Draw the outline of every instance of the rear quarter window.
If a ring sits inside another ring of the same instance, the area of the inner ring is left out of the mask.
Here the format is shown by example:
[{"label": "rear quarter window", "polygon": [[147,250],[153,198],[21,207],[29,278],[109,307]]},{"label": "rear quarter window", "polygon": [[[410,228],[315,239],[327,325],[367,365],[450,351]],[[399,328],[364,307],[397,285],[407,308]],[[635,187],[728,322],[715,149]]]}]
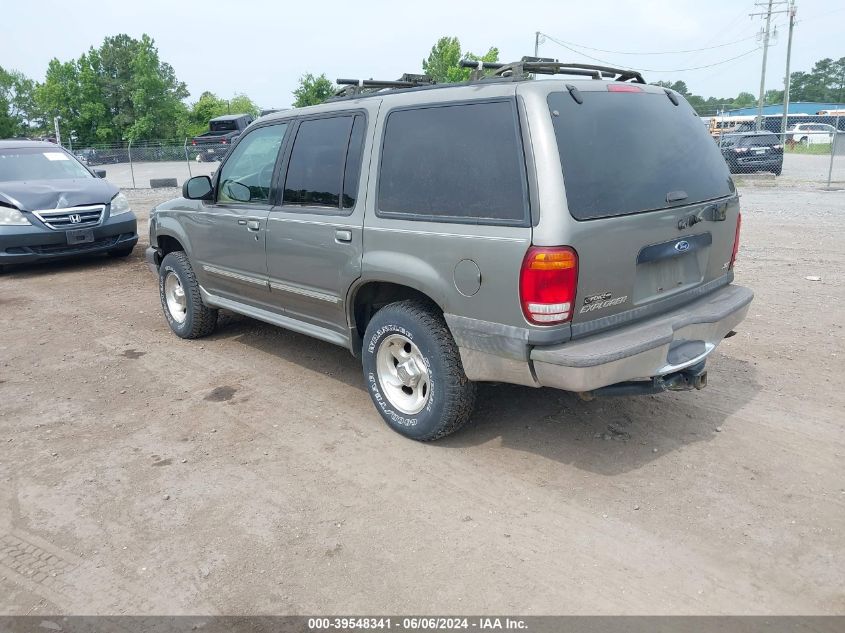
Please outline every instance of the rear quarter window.
[{"label": "rear quarter window", "polygon": [[390,113],[386,121],[383,139],[378,186],[378,216],[471,223],[504,224],[527,224],[528,212],[525,166],[514,101],[508,100],[456,104],[397,110]]}]

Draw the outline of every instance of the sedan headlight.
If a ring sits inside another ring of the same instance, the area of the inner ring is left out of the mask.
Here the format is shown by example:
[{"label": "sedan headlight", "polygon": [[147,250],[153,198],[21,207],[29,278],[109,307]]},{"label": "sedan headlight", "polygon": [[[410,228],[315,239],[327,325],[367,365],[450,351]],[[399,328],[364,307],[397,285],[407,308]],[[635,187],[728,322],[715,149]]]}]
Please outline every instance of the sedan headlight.
[{"label": "sedan headlight", "polygon": [[131,210],[129,204],[128,200],[123,193],[119,193],[111,200],[110,215],[113,216],[129,212]]},{"label": "sedan headlight", "polygon": [[30,225],[31,223],[21,212],[16,209],[10,208],[11,207],[0,206],[0,226],[15,226]]}]

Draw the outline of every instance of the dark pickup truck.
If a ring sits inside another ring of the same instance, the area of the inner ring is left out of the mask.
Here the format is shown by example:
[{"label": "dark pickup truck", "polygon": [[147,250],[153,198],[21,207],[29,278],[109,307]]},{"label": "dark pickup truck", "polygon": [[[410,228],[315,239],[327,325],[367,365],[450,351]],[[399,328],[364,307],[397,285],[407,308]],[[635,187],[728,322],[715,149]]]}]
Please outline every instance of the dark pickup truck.
[{"label": "dark pickup truck", "polygon": [[240,135],[254,120],[253,116],[249,114],[231,114],[217,117],[209,120],[209,131],[193,138],[191,143],[198,161],[222,159],[232,144]]}]

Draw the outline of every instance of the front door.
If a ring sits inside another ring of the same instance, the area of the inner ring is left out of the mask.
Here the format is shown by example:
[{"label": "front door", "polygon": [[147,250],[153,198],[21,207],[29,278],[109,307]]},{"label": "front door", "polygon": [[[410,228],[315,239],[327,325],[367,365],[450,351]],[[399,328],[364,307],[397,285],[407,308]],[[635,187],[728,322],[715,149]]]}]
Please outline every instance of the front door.
[{"label": "front door", "polygon": [[271,204],[273,174],[288,123],[279,123],[253,129],[242,138],[222,166],[215,190],[215,202],[204,207],[204,211],[192,218],[191,234],[196,234],[194,254],[202,270],[203,285],[211,294],[258,306],[266,306],[270,303],[265,251],[267,219]]},{"label": "front door", "polygon": [[340,342],[348,336],[344,302],[346,290],[360,274],[362,253],[363,201],[359,201],[362,157],[367,120],[363,113],[351,112],[300,120],[280,178],[284,184],[280,204],[270,210],[267,226],[267,263],[271,296],[275,305],[293,318],[323,329],[323,337]]}]

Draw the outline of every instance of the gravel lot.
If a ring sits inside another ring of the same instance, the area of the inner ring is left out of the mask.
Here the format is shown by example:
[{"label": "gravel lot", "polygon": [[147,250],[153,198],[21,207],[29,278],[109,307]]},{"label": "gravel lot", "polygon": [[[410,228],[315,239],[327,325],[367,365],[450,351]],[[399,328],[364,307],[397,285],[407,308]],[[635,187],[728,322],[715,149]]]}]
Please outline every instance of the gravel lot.
[{"label": "gravel lot", "polygon": [[[147,222],[141,222],[142,243],[127,261],[94,260],[15,269],[0,279],[0,614],[502,613],[845,614],[845,389],[845,278],[845,192],[750,186],[743,189],[743,243],[736,277],[758,293],[747,320],[710,360],[709,387],[700,392],[582,402],[566,392],[483,385],[475,421],[456,435],[434,444],[416,444],[388,431],[371,405],[357,361],[341,349],[241,317],[226,316],[214,337],[184,342],[171,334],[160,311],[156,282],[143,262]],[[176,192],[128,191],[139,212]]]}]

